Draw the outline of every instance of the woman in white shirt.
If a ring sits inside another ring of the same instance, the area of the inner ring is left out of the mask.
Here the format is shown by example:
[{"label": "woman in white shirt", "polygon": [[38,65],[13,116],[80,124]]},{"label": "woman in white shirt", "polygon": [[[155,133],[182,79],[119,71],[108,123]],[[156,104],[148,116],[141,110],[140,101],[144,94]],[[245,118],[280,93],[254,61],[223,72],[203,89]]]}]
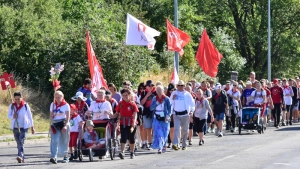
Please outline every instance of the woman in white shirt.
[{"label": "woman in white shirt", "polygon": [[282,89],[283,89],[284,103],[285,109],[286,110],[282,111],[282,116],[283,124],[281,125],[285,126],[287,124],[288,126],[288,119],[289,121],[288,117],[290,116],[287,115],[290,111],[292,103],[293,103],[293,99],[291,98],[295,95],[294,94],[292,87],[290,86],[289,85],[286,79],[283,79],[282,84],[283,84]]},{"label": "woman in white shirt", "polygon": [[68,146],[70,138],[70,123],[69,125],[70,117],[70,107],[68,103],[64,100],[64,94],[60,91],[56,91],[54,95],[55,102],[51,103],[50,110],[50,118],[52,119],[51,130],[50,134],[51,134],[50,150],[51,152],[50,160],[53,164],[57,164],[57,156],[64,156],[62,163],[67,163],[69,162],[68,153]]},{"label": "woman in white shirt", "polygon": [[238,84],[237,82],[233,82],[233,84],[232,89],[228,90],[227,93],[232,100],[232,105],[230,109],[230,114],[231,128],[231,132],[235,132],[235,128],[236,124],[235,125],[236,117],[237,112],[238,114],[239,108],[239,104],[241,95],[239,90],[238,89]]},{"label": "woman in white shirt", "polygon": [[247,104],[245,105],[248,105],[253,99],[254,101],[254,106],[256,107],[260,107],[261,109],[261,116],[263,116],[263,114],[266,108],[267,97],[266,96],[266,91],[262,89],[262,86],[260,82],[258,80],[256,83],[256,90],[255,90],[252,92],[250,97],[248,101],[247,99]]},{"label": "woman in white shirt", "polygon": [[95,101],[91,102],[91,104],[87,112],[85,113],[89,116],[93,116],[92,120],[98,120],[109,119],[109,115],[112,114],[112,108],[110,102],[108,102],[105,98],[105,90],[98,90],[97,93],[97,99]]},{"label": "woman in white shirt", "polygon": [[27,133],[29,128],[31,127],[31,131],[33,135],[35,132],[32,116],[32,114],[29,106],[22,98],[22,96],[20,92],[15,92],[14,95],[14,103],[10,104],[8,111],[8,118],[11,119],[11,125],[10,127],[13,131],[14,137],[17,144],[18,153],[17,160],[20,163],[24,163],[24,141],[26,137],[26,133]]}]

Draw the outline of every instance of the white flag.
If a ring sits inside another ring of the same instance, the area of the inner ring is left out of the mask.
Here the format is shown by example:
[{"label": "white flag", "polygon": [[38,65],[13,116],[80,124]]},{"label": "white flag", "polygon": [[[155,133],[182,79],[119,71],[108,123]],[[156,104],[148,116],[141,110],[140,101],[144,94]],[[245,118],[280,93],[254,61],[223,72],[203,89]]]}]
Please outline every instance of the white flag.
[{"label": "white flag", "polygon": [[153,50],[155,45],[156,41],[154,38],[155,36],[159,36],[161,34],[158,31],[146,25],[142,22],[136,18],[131,15],[127,13],[127,21],[126,40],[126,45],[130,45],[147,46],[151,50]]},{"label": "white flag", "polygon": [[175,85],[179,82],[179,78],[177,69],[176,68],[175,56],[174,58],[174,69],[172,73],[171,80],[170,79],[171,83],[173,83]]}]

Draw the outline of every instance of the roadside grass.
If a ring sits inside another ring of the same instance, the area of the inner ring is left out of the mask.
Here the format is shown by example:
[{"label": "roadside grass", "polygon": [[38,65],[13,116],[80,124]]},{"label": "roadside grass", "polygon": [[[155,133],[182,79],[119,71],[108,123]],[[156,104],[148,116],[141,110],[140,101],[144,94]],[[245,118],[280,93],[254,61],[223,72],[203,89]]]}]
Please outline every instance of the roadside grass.
[{"label": "roadside grass", "polygon": [[[163,82],[162,83],[164,87],[167,87],[170,82],[170,81],[172,74],[168,69],[163,69],[165,70],[162,70],[158,73],[151,72],[140,78],[140,81],[146,83],[146,81],[151,79],[155,85],[157,81]],[[193,78],[186,74],[181,72],[182,73],[179,73],[180,80],[182,80],[186,83]]]},{"label": "roadside grass", "polygon": [[[34,125],[36,132],[47,132],[49,129],[49,120],[48,113],[46,110],[48,109],[48,105],[46,106],[47,101],[48,97],[38,91],[34,91],[26,88],[17,83],[15,88],[11,90],[12,94],[17,91],[21,91],[24,99],[29,104],[31,111],[33,115]],[[7,118],[9,106],[11,102],[11,99],[7,90],[3,91],[4,90],[0,90],[0,130],[0,136],[5,135],[12,134],[12,132],[10,128],[11,120]],[[41,109],[44,108],[45,110]],[[31,104],[34,103],[36,104]]]}]

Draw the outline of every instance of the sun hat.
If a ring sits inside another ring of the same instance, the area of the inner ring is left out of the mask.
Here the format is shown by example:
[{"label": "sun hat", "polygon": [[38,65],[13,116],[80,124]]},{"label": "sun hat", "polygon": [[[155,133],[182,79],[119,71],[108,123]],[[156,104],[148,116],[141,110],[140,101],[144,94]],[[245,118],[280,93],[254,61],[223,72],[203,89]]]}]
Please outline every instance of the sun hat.
[{"label": "sun hat", "polygon": [[252,84],[249,80],[248,82],[247,80],[246,85],[252,85]]},{"label": "sun hat", "polygon": [[91,120],[87,120],[86,123],[86,127],[90,126],[94,126],[93,121]]},{"label": "sun hat", "polygon": [[177,85],[185,85],[184,81],[182,80],[180,80]]},{"label": "sun hat", "polygon": [[84,97],[82,92],[77,92],[75,96],[70,99],[75,100],[77,100],[79,97],[82,101],[86,101],[87,99],[88,98]]}]

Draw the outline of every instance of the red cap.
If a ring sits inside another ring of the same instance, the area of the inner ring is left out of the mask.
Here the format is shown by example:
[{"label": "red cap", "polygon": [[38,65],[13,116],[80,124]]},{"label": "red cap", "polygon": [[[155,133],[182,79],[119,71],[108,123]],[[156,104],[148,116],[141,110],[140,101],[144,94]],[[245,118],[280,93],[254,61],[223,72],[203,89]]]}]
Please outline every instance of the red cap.
[{"label": "red cap", "polygon": [[76,106],[74,104],[70,104],[70,108],[73,110],[77,110]]},{"label": "red cap", "polygon": [[278,83],[278,79],[274,79],[273,82],[274,83]]}]

